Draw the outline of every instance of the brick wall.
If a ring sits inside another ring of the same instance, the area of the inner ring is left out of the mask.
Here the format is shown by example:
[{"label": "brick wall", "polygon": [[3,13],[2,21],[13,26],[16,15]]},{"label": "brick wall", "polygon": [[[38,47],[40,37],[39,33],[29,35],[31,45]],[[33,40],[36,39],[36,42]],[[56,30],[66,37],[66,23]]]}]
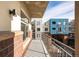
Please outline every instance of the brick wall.
[{"label": "brick wall", "polygon": [[23,33],[21,32],[0,32],[0,57],[11,57],[16,56],[14,57],[18,56],[16,57],[21,56],[22,56],[23,52]]}]

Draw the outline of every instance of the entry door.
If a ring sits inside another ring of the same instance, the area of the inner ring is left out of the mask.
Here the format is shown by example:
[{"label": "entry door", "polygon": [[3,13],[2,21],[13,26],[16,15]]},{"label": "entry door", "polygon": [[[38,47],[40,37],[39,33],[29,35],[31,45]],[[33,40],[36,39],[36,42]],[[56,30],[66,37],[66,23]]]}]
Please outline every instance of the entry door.
[{"label": "entry door", "polygon": [[32,38],[35,39],[35,32],[32,32]]},{"label": "entry door", "polygon": [[36,33],[36,39],[39,40],[41,39],[41,33]]}]

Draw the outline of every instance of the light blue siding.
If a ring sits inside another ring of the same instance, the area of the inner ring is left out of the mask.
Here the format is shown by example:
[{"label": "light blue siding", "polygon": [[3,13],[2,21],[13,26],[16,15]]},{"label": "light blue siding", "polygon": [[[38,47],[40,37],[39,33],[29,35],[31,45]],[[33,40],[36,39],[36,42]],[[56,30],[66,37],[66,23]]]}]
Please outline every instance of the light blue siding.
[{"label": "light blue siding", "polygon": [[[51,27],[49,27],[51,35],[52,34],[68,34],[68,19],[50,19],[49,22],[49,26]],[[61,31],[57,30],[61,27]],[[53,22],[56,22],[56,24],[51,23]],[[55,30],[51,29],[54,28],[55,28]],[[61,23],[61,25],[58,24]]]}]

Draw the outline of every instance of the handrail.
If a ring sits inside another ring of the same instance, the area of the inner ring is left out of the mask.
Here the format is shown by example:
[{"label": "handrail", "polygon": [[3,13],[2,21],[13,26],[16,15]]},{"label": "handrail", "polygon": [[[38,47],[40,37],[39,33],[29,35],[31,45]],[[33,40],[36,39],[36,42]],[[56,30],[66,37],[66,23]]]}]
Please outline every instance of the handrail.
[{"label": "handrail", "polygon": [[53,38],[54,41],[70,49],[74,51],[76,50],[72,48],[61,42]]},{"label": "handrail", "polygon": [[52,43],[59,49],[63,51],[68,55],[72,57],[73,56],[74,56],[75,49],[72,48],[61,42],[53,38],[52,41],[53,39]]},{"label": "handrail", "polygon": [[70,56],[72,57],[72,55],[70,54],[61,47],[54,42],[54,44],[66,53]]},{"label": "handrail", "polygon": [[[75,49],[61,42],[56,39],[53,38],[47,34],[46,34],[42,36],[44,40],[45,39],[47,40],[51,39],[51,41],[44,41],[45,43],[46,44],[51,43],[50,42],[53,42],[52,43],[51,47],[48,47],[49,45],[47,47],[53,51],[51,53],[48,49],[50,55],[54,57],[74,57],[75,55]],[[48,43],[47,43],[46,42],[48,42]],[[55,49],[56,49],[56,50],[55,51]]]}]

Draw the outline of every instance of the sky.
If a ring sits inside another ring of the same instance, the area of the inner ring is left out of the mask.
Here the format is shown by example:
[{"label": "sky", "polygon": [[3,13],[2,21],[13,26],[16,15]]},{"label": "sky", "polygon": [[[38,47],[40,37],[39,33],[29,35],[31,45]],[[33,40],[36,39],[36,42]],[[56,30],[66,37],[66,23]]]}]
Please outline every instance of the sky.
[{"label": "sky", "polygon": [[50,1],[49,0],[48,5],[46,9],[42,20],[43,20],[43,23],[47,21],[51,18],[65,18],[70,20],[68,21],[70,21],[74,19],[75,9],[75,5],[74,1]]}]

